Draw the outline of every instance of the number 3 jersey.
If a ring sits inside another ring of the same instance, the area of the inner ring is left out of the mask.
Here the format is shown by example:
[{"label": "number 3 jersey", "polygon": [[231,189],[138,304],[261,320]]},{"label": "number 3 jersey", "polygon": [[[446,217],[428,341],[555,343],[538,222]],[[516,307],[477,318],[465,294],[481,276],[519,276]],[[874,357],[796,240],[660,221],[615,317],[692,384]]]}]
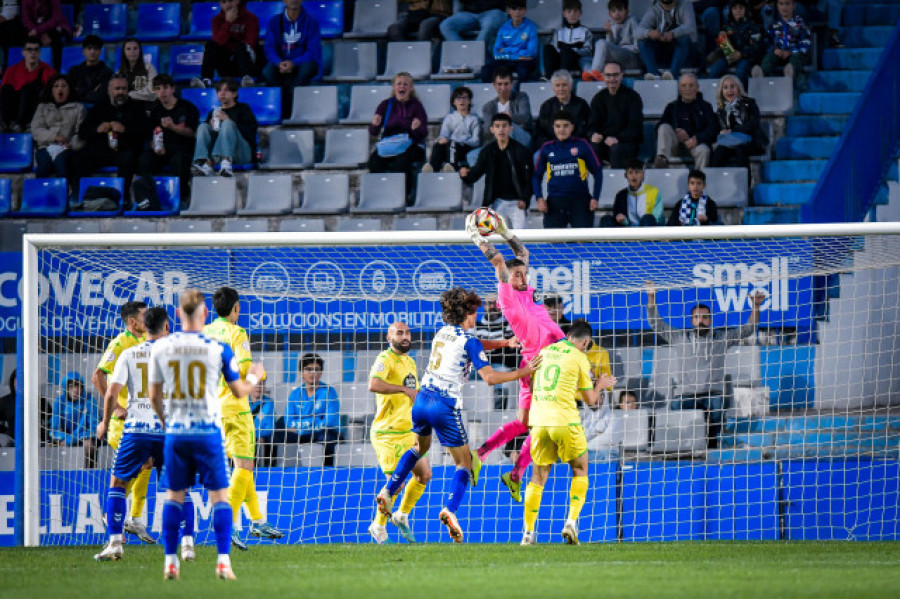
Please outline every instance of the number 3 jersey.
[{"label": "number 3 jersey", "polygon": [[476,371],[489,365],[482,342],[459,326],[447,325],[440,329],[433,339],[430,361],[421,382],[421,388],[435,393],[454,401],[456,410],[462,408],[461,387],[468,379],[473,365]]},{"label": "number 3 jersey", "polygon": [[120,354],[116,362],[111,378],[108,382],[120,384],[127,392],[127,401],[125,407],[127,411],[127,417],[124,424],[125,433],[154,434],[160,435],[164,433],[162,425],[151,406],[149,398],[149,369],[151,348],[154,342],[150,341],[144,341],[138,345],[128,348]]},{"label": "number 3 jersey", "polygon": [[164,383],[164,396],[167,401],[167,434],[205,434],[219,431],[219,403],[218,381],[220,373],[226,382],[233,382],[239,378],[237,362],[231,349],[226,345],[196,332],[178,332],[158,340],[152,346],[150,357],[150,383]]}]

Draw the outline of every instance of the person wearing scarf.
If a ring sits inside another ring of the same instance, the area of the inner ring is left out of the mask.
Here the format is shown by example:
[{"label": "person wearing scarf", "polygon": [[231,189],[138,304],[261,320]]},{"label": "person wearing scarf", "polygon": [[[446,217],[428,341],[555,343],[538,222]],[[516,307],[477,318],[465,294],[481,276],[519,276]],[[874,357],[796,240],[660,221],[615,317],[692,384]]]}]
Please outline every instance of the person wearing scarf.
[{"label": "person wearing scarf", "polygon": [[82,148],[84,143],[78,135],[78,130],[84,120],[86,113],[84,105],[74,100],[74,88],[68,76],[57,73],[51,77],[42,92],[41,102],[37,107],[31,122],[31,130],[37,150],[35,176],[39,178],[56,177],[66,177],[68,160],[71,152]]},{"label": "person wearing scarf", "polygon": [[689,172],[688,181],[689,191],[673,209],[668,220],[668,226],[697,226],[718,224],[717,204],[705,194],[706,177],[704,172],[694,169]]}]

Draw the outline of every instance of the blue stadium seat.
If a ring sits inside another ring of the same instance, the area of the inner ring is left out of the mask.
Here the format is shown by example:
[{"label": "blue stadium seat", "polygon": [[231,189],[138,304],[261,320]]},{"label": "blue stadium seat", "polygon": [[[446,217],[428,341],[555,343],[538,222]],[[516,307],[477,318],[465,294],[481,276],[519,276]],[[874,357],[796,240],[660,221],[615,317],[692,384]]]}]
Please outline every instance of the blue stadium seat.
[{"label": "blue stadium seat", "polygon": [[127,25],[127,4],[85,4],[83,15],[83,36],[92,34],[97,35],[106,42],[118,42],[125,38]]},{"label": "blue stadium seat", "polygon": [[[160,53],[159,46],[155,45],[149,45],[141,44],[144,54],[144,62],[152,64],[157,72],[158,74],[160,71],[159,67],[160,65],[159,55]],[[116,52],[116,62],[114,71],[119,71],[121,64],[121,52]]]},{"label": "blue stadium seat", "polygon": [[247,9],[258,17],[260,28],[260,37],[263,38],[266,33],[266,28],[269,20],[274,16],[281,13],[284,9],[284,4],[280,1],[270,1],[253,1],[247,2]]},{"label": "blue stadium seat", "polygon": [[11,212],[11,180],[7,178],[3,179],[0,179],[0,217],[5,217]]},{"label": "blue stadium seat", "polygon": [[[22,60],[22,47],[10,47],[6,65],[10,66],[19,62]],[[40,60],[48,64],[52,64],[52,49],[49,47],[41,47]],[[78,48],[80,54],[80,47],[79,49]]]},{"label": "blue stadium seat", "polygon": [[33,140],[31,134],[4,134],[0,135],[0,172],[5,173],[9,173],[24,172],[30,170],[32,166],[33,146]]},{"label": "blue stadium seat", "polygon": [[182,36],[182,39],[191,40],[210,40],[212,36],[211,31],[211,19],[220,12],[220,6],[218,2],[196,2],[192,4],[191,14],[190,29],[188,33]]},{"label": "blue stadium seat", "polygon": [[60,217],[65,213],[67,206],[67,187],[65,178],[53,178],[49,179],[25,179],[20,209],[12,214],[13,217]]},{"label": "blue stadium seat", "polygon": [[172,45],[170,52],[170,66],[169,64],[170,75],[177,81],[188,81],[193,78],[200,76],[200,69],[202,64],[204,48],[202,45]]},{"label": "blue stadium seat", "polygon": [[308,1],[303,3],[303,10],[318,21],[320,28],[322,38],[329,38],[342,37],[344,26],[343,20],[344,8],[342,0],[318,0],[316,1]]},{"label": "blue stadium seat", "polygon": [[61,3],[61,9],[69,24],[74,26],[75,22],[74,17],[74,6],[71,4]]},{"label": "blue stadium seat", "polygon": [[203,121],[212,109],[219,104],[216,90],[211,88],[184,88],[181,93],[181,98],[188,101],[196,106],[199,112],[201,121]]},{"label": "blue stadium seat", "polygon": [[136,37],[143,41],[173,40],[178,38],[180,34],[181,19],[180,12],[180,4],[173,3],[158,4],[154,3],[138,4],[138,23]]},{"label": "blue stadium seat", "polygon": [[160,211],[144,211],[126,210],[123,216],[130,217],[164,217],[178,214],[180,207],[180,181],[178,177],[166,176],[168,177],[154,177],[157,193],[160,203]]},{"label": "blue stadium seat", "polygon": [[242,89],[239,94],[239,100],[249,105],[256,116],[259,125],[266,126],[280,124],[281,120],[281,92],[280,88],[272,87],[255,87]]},{"label": "blue stadium seat", "polygon": [[85,218],[104,217],[108,217],[121,215],[124,207],[124,179],[119,177],[83,177],[80,181],[78,196],[78,201],[80,205],[83,201],[84,195],[87,189],[92,186],[111,187],[117,189],[120,193],[120,201],[118,210],[110,211],[94,211],[90,212],[76,211],[70,211],[68,215]]}]

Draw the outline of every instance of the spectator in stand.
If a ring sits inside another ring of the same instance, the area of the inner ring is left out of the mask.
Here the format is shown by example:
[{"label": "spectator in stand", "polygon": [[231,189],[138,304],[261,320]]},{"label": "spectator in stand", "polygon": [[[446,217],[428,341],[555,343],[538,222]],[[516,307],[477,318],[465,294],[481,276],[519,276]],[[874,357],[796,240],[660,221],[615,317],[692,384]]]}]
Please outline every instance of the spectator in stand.
[{"label": "spectator in stand", "polygon": [[663,224],[664,220],[663,213],[664,200],[660,196],[658,188],[644,183],[644,163],[636,158],[627,163],[625,171],[627,186],[618,192],[615,197],[612,215],[605,215],[601,218],[600,227],[629,226],[655,226]]},{"label": "spectator in stand", "polygon": [[129,95],[133,100],[146,103],[156,101],[156,95],[153,90],[152,83],[158,73],[152,63],[145,61],[143,49],[140,41],[135,38],[127,38],[122,44],[120,52],[120,66],[118,72],[123,74],[128,82]]},{"label": "spectator in stand", "polygon": [[740,80],[733,75],[726,75],[720,80],[716,94],[716,103],[720,132],[713,150],[712,166],[728,166],[749,167],[749,161],[751,156],[763,153],[768,144],[768,137],[763,128],[759,109],[754,99],[746,95]]},{"label": "spectator in stand", "polygon": [[[397,144],[393,144],[393,148],[381,147],[377,144],[368,161],[369,171],[373,173],[392,172],[406,174],[407,203],[411,203],[415,196],[415,182],[414,171],[417,164],[425,161],[424,143],[427,136],[427,128],[428,118],[424,107],[415,94],[412,76],[404,71],[395,75],[392,82],[392,95],[378,105],[368,129],[371,136],[381,136],[382,140],[393,137]],[[395,137],[403,135],[409,136],[406,140]]]},{"label": "spectator in stand", "polygon": [[40,60],[40,40],[30,36],[22,49],[23,59],[6,70],[0,83],[0,132],[22,133],[31,121],[39,101],[43,88],[56,71],[49,65]]},{"label": "spectator in stand", "polygon": [[55,74],[48,82],[43,92],[42,103],[38,105],[31,123],[31,130],[36,148],[36,157],[35,178],[67,177],[67,166],[73,152],[80,150],[85,144],[77,134],[86,116],[85,105],[75,101],[70,78],[61,74]]},{"label": "spectator in stand", "polygon": [[256,144],[258,129],[258,123],[252,109],[245,103],[238,101],[239,84],[236,79],[227,77],[220,80],[216,85],[217,95],[221,106],[212,109],[197,129],[193,161],[191,172],[196,176],[210,176],[215,173],[213,162],[218,163],[220,176],[233,177],[233,164],[246,164],[253,161],[256,153]]},{"label": "spectator in stand", "polygon": [[690,152],[697,170],[702,170],[709,164],[710,148],[719,133],[719,123],[711,105],[703,99],[696,76],[692,74],[683,74],[679,81],[679,97],[667,105],[661,119],[657,125],[657,154],[654,164],[655,168],[668,168],[670,160],[674,154],[683,148]]},{"label": "spectator in stand", "polygon": [[482,81],[486,83],[493,81],[493,73],[497,68],[505,67],[516,74],[520,83],[536,76],[538,53],[538,29],[535,23],[525,17],[527,10],[524,0],[507,0],[507,11],[510,18],[499,28],[493,48],[492,58],[482,67]]},{"label": "spectator in stand", "polygon": [[454,89],[451,98],[451,105],[455,108],[443,120],[439,135],[433,146],[430,162],[423,167],[422,172],[426,173],[440,171],[448,173],[455,172],[462,166],[468,166],[467,154],[480,145],[481,122],[478,116],[471,114],[472,92],[468,87],[462,86]]},{"label": "spectator in stand", "polygon": [[28,36],[37,38],[41,46],[52,48],[52,60],[55,70],[60,70],[62,59],[62,48],[72,39],[72,27],[62,10],[60,0],[22,0],[21,9],[21,20]]},{"label": "spectator in stand", "polygon": [[249,400],[250,407],[254,422],[256,438],[256,446],[257,450],[256,463],[259,467],[274,467],[275,455],[275,449],[274,438],[276,425],[274,400],[266,392],[266,382],[264,378],[252,391]]},{"label": "spectator in stand", "polygon": [[574,95],[574,83],[571,74],[565,70],[560,70],[553,73],[550,80],[555,95],[543,102],[540,108],[532,148],[537,151],[544,143],[556,139],[554,128],[555,117],[558,112],[564,111],[568,114],[574,125],[573,137],[588,138],[588,127],[591,117],[591,110],[589,104],[581,97]]},{"label": "spectator in stand", "polygon": [[294,87],[307,85],[321,72],[322,56],[321,33],[317,20],[302,9],[301,0],[284,0],[285,8],[284,12],[271,18],[268,24],[264,46],[267,63],[263,70],[263,77],[268,84],[282,89],[282,113],[285,118],[291,113]]},{"label": "spectator in stand", "polygon": [[24,27],[20,17],[20,0],[3,0],[0,4],[0,46],[3,52],[3,62],[2,66],[4,70],[9,66],[8,62],[9,52],[9,48],[23,45],[26,36]]},{"label": "spectator in stand", "polygon": [[590,104],[590,121],[588,127],[588,135],[597,152],[599,158],[610,163],[613,168],[624,168],[627,162],[636,158],[643,139],[643,102],[638,93],[624,85],[624,74],[622,64],[610,60],[604,65],[602,74],[606,82],[606,87],[595,94]]},{"label": "spectator in stand", "polygon": [[618,63],[622,69],[638,69],[642,68],[637,39],[638,21],[628,13],[627,0],[610,0],[608,7],[610,18],[607,22],[605,27],[608,32],[606,38],[597,40],[590,69],[583,72],[581,77],[585,81],[605,81],[602,71],[611,60]]},{"label": "spectator in stand", "polygon": [[11,447],[15,445],[16,425],[16,371],[14,368],[9,377],[8,382],[9,392],[0,398],[0,447]]},{"label": "spectator in stand", "polygon": [[[153,134],[153,138],[150,148],[142,154],[139,163],[139,170],[143,176],[161,175],[165,166],[170,167],[172,171],[180,180],[180,189],[182,197],[190,197],[190,175],[196,135],[199,124],[199,113],[197,107],[190,102],[175,96],[175,84],[170,75],[162,74],[155,77],[153,84],[158,99],[150,109],[149,126]],[[161,145],[157,139],[158,135],[162,136]]]},{"label": "spectator in stand", "polygon": [[50,437],[54,444],[62,446],[76,446],[84,443],[86,455],[94,451],[94,433],[100,417],[99,404],[85,389],[82,376],[76,370],[66,374],[60,385],[60,392],[53,404],[50,428]]},{"label": "spectator in stand", "polygon": [[81,177],[96,171],[99,167],[116,166],[118,170],[117,176],[124,178],[125,197],[129,197],[131,183],[137,168],[138,158],[143,152],[151,133],[144,104],[129,98],[127,77],[117,72],[109,81],[107,98],[90,108],[78,131],[78,137],[86,143],[83,148],[72,155],[67,176],[72,193],[77,193]]},{"label": "spectator in stand", "polygon": [[795,89],[802,90],[806,89],[806,76],[803,68],[810,64],[811,34],[810,28],[799,15],[795,14],[795,5],[794,0],[777,0],[778,17],[772,25],[767,30],[769,41],[770,49],[762,60],[761,66],[753,68],[752,73],[753,77],[764,76],[772,76],[777,66],[784,65],[784,76],[795,80]]},{"label": "spectator in stand", "polygon": [[464,39],[473,37],[477,40],[484,41],[486,48],[490,48],[499,29],[507,21],[506,8],[506,0],[462,0],[462,9],[440,23],[440,31],[446,41],[460,41]]},{"label": "spectator in stand", "polygon": [[503,113],[511,116],[512,126],[511,137],[526,147],[530,147],[532,135],[534,131],[534,123],[531,111],[529,98],[526,93],[514,90],[511,70],[504,68],[499,68],[494,71],[493,86],[497,93],[497,97],[485,103],[482,109],[482,120],[483,124],[482,137],[486,142],[494,138],[492,131],[493,115]]},{"label": "spectator in stand", "polygon": [[340,428],[340,404],[336,389],[321,382],[324,364],[323,359],[316,353],[308,353],[303,355],[300,361],[300,369],[303,383],[289,394],[285,416],[286,433],[285,438],[287,442],[308,443],[325,443],[325,459],[323,464],[327,467],[334,466],[335,445],[342,439]]},{"label": "spectator in stand", "polygon": [[107,95],[108,82],[114,72],[100,59],[104,41],[98,36],[89,34],[82,42],[82,51],[85,61],[70,68],[68,76],[72,83],[74,95],[81,101],[90,104],[101,102]]},{"label": "spectator in stand", "polygon": [[765,46],[761,27],[757,24],[750,20],[748,13],[748,0],[732,0],[729,6],[729,17],[723,30],[719,34],[719,38],[725,37],[733,50],[728,56],[721,47],[713,51],[708,58],[708,73],[710,77],[717,78],[722,76],[730,67],[734,67],[738,78],[746,86],[751,69],[760,60],[762,52]]},{"label": "spectator in stand", "polygon": [[[679,76],[682,68],[689,63],[697,37],[695,16],[691,0],[657,0],[648,10],[641,20],[637,36],[641,56],[647,71],[644,79],[673,79]],[[658,66],[660,62],[669,63],[669,70],[662,74]]]},{"label": "spectator in stand", "polygon": [[634,410],[639,409],[640,405],[636,392],[629,390],[624,390],[620,392],[616,408],[620,410]]},{"label": "spectator in stand", "polygon": [[554,32],[551,44],[544,45],[543,55],[543,65],[545,73],[552,73],[560,69],[564,69],[570,71],[574,77],[581,77],[583,72],[588,72],[594,47],[593,34],[590,29],[581,24],[582,10],[581,0],[563,0],[563,25]]},{"label": "spectator in stand", "polygon": [[400,0],[405,6],[400,15],[398,21],[388,27],[387,36],[390,41],[429,41],[435,38],[441,39],[440,28],[441,22],[452,14],[453,4],[451,0]]},{"label": "spectator in stand", "polygon": [[460,175],[465,183],[473,184],[484,175],[485,179],[483,199],[483,206],[489,206],[502,215],[512,229],[520,229],[526,227],[526,212],[531,198],[532,158],[528,148],[511,137],[512,119],[506,112],[500,112],[493,115],[490,129],[494,139],[486,144],[479,153],[475,164],[471,169],[464,167],[460,169]]},{"label": "spectator in stand", "polygon": [[705,194],[706,176],[704,172],[693,168],[688,174],[688,191],[678,203],[673,207],[668,220],[668,226],[701,226],[718,224],[717,206],[714,200]]},{"label": "spectator in stand", "polygon": [[572,321],[565,316],[564,311],[564,303],[562,298],[558,295],[547,295],[544,299],[544,305],[551,319],[560,326],[563,333],[567,334]]},{"label": "spectator in stand", "polygon": [[243,0],[220,0],[220,12],[214,16],[211,23],[212,39],[205,44],[200,78],[193,78],[190,83],[192,87],[211,87],[217,72],[219,77],[231,77],[240,79],[242,87],[248,87],[254,85],[257,74],[257,53],[260,27],[258,17],[245,7]]}]

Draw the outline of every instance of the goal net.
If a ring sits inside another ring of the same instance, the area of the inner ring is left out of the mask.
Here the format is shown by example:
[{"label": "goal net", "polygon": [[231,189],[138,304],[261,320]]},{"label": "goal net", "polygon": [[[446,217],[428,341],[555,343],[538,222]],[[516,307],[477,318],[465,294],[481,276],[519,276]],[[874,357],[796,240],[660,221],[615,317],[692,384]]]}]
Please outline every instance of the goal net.
[{"label": "goal net", "polygon": [[[898,451],[900,440],[900,377],[898,371],[900,228],[891,224],[626,231],[522,231],[530,255],[530,281],[549,307],[559,301],[562,320],[587,319],[596,333],[594,359],[606,363],[617,381],[599,410],[582,409],[589,450],[589,493],[579,520],[583,542],[709,539],[896,539],[900,535]],[[486,299],[497,290],[493,269],[461,231],[428,233],[215,235],[26,236],[23,295],[25,337],[25,479],[17,503],[27,544],[101,544],[105,539],[103,517],[113,450],[92,440],[101,402],[91,380],[109,340],[125,329],[118,311],[130,299],[166,307],[177,331],[174,307],[179,291],[197,287],[210,297],[219,286],[231,286],[240,292],[240,324],[248,331],[253,356],[268,370],[264,394],[252,403],[257,425],[256,485],[265,519],[286,532],[287,543],[368,542],[375,495],[385,480],[368,437],[376,403],[368,388],[369,372],[391,322],[406,322],[414,335],[411,352],[421,375],[428,362],[432,335],[441,325],[439,293],[455,285],[474,289]],[[478,487],[470,487],[458,514],[468,542],[518,542],[524,513],[501,482],[521,448],[521,438],[487,455]],[[464,418],[473,449],[517,415],[517,384],[489,387],[475,377],[464,388]],[[450,541],[436,517],[448,494],[454,465],[436,438],[428,455],[434,475],[410,519],[419,542]],[[568,510],[570,468],[558,463],[548,481],[537,526],[539,542],[557,541]],[[153,535],[160,534],[163,491],[153,473],[142,519]],[[199,542],[212,541],[209,498],[202,489],[193,489]],[[479,312],[478,334],[503,335],[495,314]],[[493,351],[489,360],[499,369],[515,366],[516,356]],[[649,318],[647,289],[654,290],[657,318]],[[76,376],[84,382],[81,396],[68,384]],[[752,311],[757,293],[763,298],[757,318]],[[315,395],[324,384],[335,392]]]}]

